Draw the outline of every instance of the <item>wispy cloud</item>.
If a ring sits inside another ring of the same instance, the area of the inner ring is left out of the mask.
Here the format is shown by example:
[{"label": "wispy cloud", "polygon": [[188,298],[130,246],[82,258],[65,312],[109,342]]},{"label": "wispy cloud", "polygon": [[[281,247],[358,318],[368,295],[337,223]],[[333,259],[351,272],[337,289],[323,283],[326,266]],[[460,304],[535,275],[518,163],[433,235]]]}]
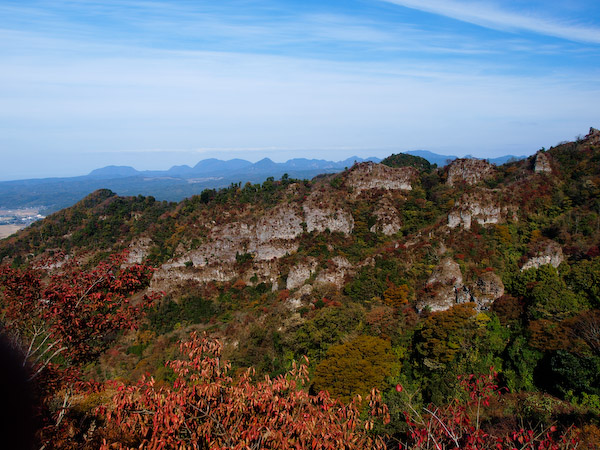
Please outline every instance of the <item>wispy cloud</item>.
[{"label": "wispy cloud", "polygon": [[514,31],[519,30],[532,32],[579,42],[600,44],[600,27],[566,21],[562,19],[553,17],[546,17],[541,14],[535,14],[525,11],[515,12],[491,2],[483,1],[435,0],[381,0],[413,9],[429,12],[492,29]]},{"label": "wispy cloud", "polygon": [[[70,152],[63,165],[74,161],[72,155],[100,155],[110,151],[155,161],[139,155],[164,155],[165,167],[170,153],[181,155],[182,162],[193,163],[198,153],[220,155],[268,155],[277,161],[296,156],[339,158],[350,156],[360,149],[386,149],[386,153],[416,148],[491,156],[492,152],[520,154],[579,134],[597,120],[600,97],[598,56],[600,52],[596,45],[550,39],[540,35],[495,33],[451,21],[427,21],[428,16],[379,2],[324,2],[316,7],[295,2],[245,1],[218,2],[99,0],[42,0],[25,6],[18,0],[0,1],[0,121],[0,150],[11,154],[15,163],[4,162],[0,171],[41,159],[49,168],[55,153]],[[394,0],[397,4],[457,17],[470,17],[491,28],[530,30],[511,14],[504,18],[488,3],[470,8],[458,0],[438,1]],[[99,157],[85,164],[105,165]],[[46,158],[35,158],[43,152],[53,152]],[[558,24],[546,18],[544,24]]]},{"label": "wispy cloud", "polygon": [[501,53],[507,51],[505,43],[474,40],[457,32],[427,29],[412,23],[391,23],[378,17],[362,17],[343,12],[319,13],[310,12],[293,14],[270,11],[268,15],[255,11],[231,11],[229,6],[213,6],[207,11],[186,5],[158,2],[69,2],[68,8],[58,0],[48,9],[20,6],[0,5],[0,15],[6,18],[0,30],[8,37],[0,45],[0,52],[22,51],[17,46],[32,44],[37,36],[43,49],[59,48],[55,43],[60,39],[74,51],[79,49],[112,51],[120,47],[165,49],[229,51],[264,54],[280,54],[336,60],[371,60],[395,58],[403,54],[442,55],[475,55]]}]

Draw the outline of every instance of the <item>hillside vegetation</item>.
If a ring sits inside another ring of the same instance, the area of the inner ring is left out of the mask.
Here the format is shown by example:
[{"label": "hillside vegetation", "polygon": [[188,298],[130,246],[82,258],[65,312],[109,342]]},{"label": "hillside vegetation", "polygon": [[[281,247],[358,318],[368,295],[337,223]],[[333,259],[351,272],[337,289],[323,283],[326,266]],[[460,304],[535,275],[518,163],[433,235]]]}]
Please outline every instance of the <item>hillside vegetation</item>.
[{"label": "hillside vegetation", "polygon": [[[496,166],[483,160],[457,159],[442,169],[412,155],[392,155],[379,163],[361,162],[340,173],[303,180],[288,177],[206,191],[175,204],[148,197],[121,197],[103,189],[0,242],[2,264],[0,306],[6,329],[26,348],[54,348],[33,360],[32,368],[39,370],[42,410],[37,440],[63,448],[156,448],[162,442],[170,448],[436,448],[518,448],[598,448],[600,441],[600,131],[592,129],[587,137],[542,151],[527,159]],[[93,320],[99,323],[88,346],[71,347],[69,321]],[[34,311],[38,301],[40,313],[26,315],[19,305],[25,297]],[[112,327],[97,317],[116,318]],[[127,387],[116,388],[109,381],[117,380]],[[114,290],[117,279],[125,287]],[[53,349],[65,347],[56,357]]]}]

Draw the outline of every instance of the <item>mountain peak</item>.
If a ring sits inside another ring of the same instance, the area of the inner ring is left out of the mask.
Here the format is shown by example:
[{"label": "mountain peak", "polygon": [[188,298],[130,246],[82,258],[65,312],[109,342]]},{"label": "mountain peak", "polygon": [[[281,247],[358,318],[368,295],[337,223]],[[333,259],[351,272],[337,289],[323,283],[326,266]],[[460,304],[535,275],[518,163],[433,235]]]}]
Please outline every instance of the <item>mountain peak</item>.
[{"label": "mountain peak", "polygon": [[88,176],[94,178],[117,178],[133,176],[140,174],[137,170],[130,166],[122,166],[110,165],[102,168],[96,169],[91,171]]}]

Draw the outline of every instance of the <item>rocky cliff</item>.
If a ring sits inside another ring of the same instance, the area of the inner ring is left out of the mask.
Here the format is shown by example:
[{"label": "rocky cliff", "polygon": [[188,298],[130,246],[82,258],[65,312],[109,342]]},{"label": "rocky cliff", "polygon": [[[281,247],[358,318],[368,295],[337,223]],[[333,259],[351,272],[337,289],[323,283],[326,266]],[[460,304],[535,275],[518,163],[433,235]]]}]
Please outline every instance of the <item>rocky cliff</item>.
[{"label": "rocky cliff", "polygon": [[550,158],[545,151],[540,151],[536,153],[534,160],[534,173],[552,173],[552,170]]},{"label": "rocky cliff", "polygon": [[[16,249],[23,248],[22,259],[36,252],[52,252],[64,244],[76,250],[82,241],[85,245],[84,264],[98,252],[129,249],[128,263],[150,261],[158,266],[152,281],[152,289],[170,292],[216,283],[224,289],[238,281],[249,287],[266,284],[270,293],[285,290],[294,307],[306,307],[317,286],[327,286],[365,302],[385,299],[384,293],[391,285],[406,286],[405,298],[417,309],[445,310],[458,303],[475,302],[479,309],[485,309],[505,291],[500,277],[512,265],[525,271],[548,263],[556,267],[575,253],[579,259],[596,253],[598,216],[596,203],[600,177],[596,147],[600,132],[592,128],[586,138],[536,153],[535,157],[496,167],[481,159],[458,159],[445,168],[401,166],[405,159],[394,158],[395,167],[368,162],[356,164],[346,171],[309,180],[271,179],[261,185],[234,185],[221,191],[208,191],[175,205],[142,197],[120,198],[107,191],[99,191],[77,206],[51,216],[7,242]],[[59,236],[44,250],[39,243],[39,236]],[[508,245],[511,262],[504,261],[498,251]]]},{"label": "rocky cliff", "polygon": [[514,221],[518,220],[517,210],[516,206],[509,204],[502,200],[502,192],[497,190],[479,188],[473,191],[465,193],[457,202],[449,214],[447,223],[450,228],[455,228],[461,226],[465,229],[469,230],[474,220],[481,225],[486,225],[502,223],[509,219]]},{"label": "rocky cliff", "polygon": [[419,174],[417,169],[413,167],[392,168],[382,164],[377,164],[370,162],[355,164],[350,170],[346,177],[346,181],[353,189],[354,195],[360,195],[363,191],[376,190],[399,190],[410,191]]},{"label": "rocky cliff", "polygon": [[455,159],[448,167],[448,171],[446,183],[451,186],[455,186],[459,184],[473,185],[490,178],[494,176],[495,170],[493,165],[484,160],[468,158],[464,159]]}]

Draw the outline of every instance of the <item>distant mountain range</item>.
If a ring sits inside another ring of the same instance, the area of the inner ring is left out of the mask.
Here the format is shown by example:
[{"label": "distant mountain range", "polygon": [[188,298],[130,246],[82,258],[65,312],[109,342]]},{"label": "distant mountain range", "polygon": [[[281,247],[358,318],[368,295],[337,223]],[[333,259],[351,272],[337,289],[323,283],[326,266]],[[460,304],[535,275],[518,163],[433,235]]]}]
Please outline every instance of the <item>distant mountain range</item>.
[{"label": "distant mountain range", "polygon": [[[450,162],[460,157],[451,155],[442,155],[423,150],[413,150],[415,151],[410,151],[402,152],[412,155],[421,157],[427,160],[432,164],[437,164],[440,168],[446,165]],[[500,157],[494,158],[486,158],[491,163],[497,165],[501,165],[511,161],[521,160],[526,158],[526,156],[505,155]],[[462,158],[476,158],[471,155],[467,155]]]},{"label": "distant mountain range", "polygon": [[317,175],[316,174],[341,171],[357,162],[369,161],[380,162],[381,159],[373,157],[365,159],[357,157],[352,157],[338,162],[323,160],[299,158],[289,160],[284,163],[276,163],[267,157],[255,163],[240,159],[234,159],[225,161],[213,158],[202,160],[193,167],[186,165],[174,166],[165,171],[139,171],[129,166],[108,166],[94,170],[85,177],[89,179],[109,179],[135,177],[157,178],[166,177],[174,177],[188,180],[196,178],[234,178],[238,181],[254,181],[253,176],[269,176],[278,177],[287,172],[290,177],[301,178],[307,174]]},{"label": "distant mountain range", "polygon": [[[87,175],[75,177],[35,179],[0,182],[0,208],[42,207],[45,213],[56,211],[72,205],[96,189],[107,188],[122,196],[150,195],[159,200],[176,201],[200,193],[206,189],[215,189],[228,186],[233,183],[260,183],[269,177],[278,179],[285,174],[292,178],[309,179],[324,173],[337,173],[351,166],[356,162],[372,161],[381,162],[380,158],[372,157],[365,159],[354,156],[338,162],[315,159],[295,158],[283,163],[276,163],[267,157],[255,163],[240,159],[234,159],[225,161],[213,158],[202,160],[192,167],[185,165],[174,166],[165,171],[139,171],[129,166],[108,166],[94,170]],[[412,155],[422,157],[431,163],[443,166],[458,157],[441,155],[421,150],[404,152]],[[510,156],[490,159],[491,163],[502,164],[512,159],[526,158]]]}]

